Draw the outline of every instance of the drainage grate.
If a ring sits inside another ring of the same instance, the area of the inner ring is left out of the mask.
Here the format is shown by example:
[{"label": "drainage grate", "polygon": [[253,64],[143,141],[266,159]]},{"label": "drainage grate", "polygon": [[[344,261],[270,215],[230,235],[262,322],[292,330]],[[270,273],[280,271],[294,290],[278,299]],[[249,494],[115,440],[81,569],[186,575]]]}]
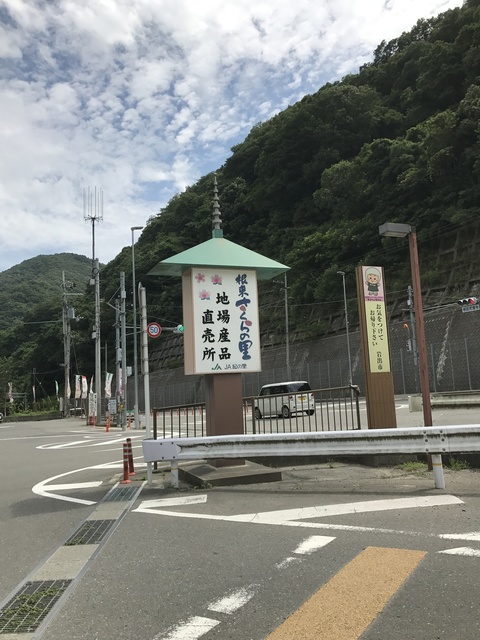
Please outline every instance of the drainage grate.
[{"label": "drainage grate", "polygon": [[103,500],[103,502],[123,501],[127,501],[131,499],[135,496],[138,491],[138,486],[133,486],[131,487],[120,487],[110,490]]},{"label": "drainage grate", "polygon": [[66,541],[65,546],[96,544],[100,543],[108,532],[116,520],[91,520],[86,522]]},{"label": "drainage grate", "polygon": [[34,632],[52,609],[72,581],[68,580],[56,580],[52,581],[26,582],[17,593],[0,611],[0,634]]}]

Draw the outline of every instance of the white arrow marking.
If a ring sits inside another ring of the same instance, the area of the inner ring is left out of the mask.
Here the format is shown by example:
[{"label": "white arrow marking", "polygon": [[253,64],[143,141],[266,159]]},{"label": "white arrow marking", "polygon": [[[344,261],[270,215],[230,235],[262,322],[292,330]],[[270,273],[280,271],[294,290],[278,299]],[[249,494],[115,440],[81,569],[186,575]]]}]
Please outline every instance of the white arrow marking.
[{"label": "white arrow marking", "polygon": [[48,490],[49,488],[48,483],[76,472],[88,470],[92,467],[87,467],[89,468],[78,469],[74,471],[67,472],[47,479],[37,484],[32,488],[32,492],[40,496],[53,498],[65,501],[70,502],[87,505],[97,504],[93,501],[80,499],[67,496],[58,496]]},{"label": "white arrow marking", "polygon": [[138,512],[151,512],[151,510],[160,507],[182,506],[190,504],[198,504],[207,502],[207,494],[201,494],[199,495],[189,496],[170,498],[142,501],[139,507],[133,511]]},{"label": "white arrow marking", "polygon": [[449,495],[443,496],[431,496],[385,500],[368,501],[284,510],[259,513],[234,515],[230,516],[195,513],[168,511],[151,506],[147,508],[143,504],[135,511],[173,517],[191,518],[251,523],[325,529],[343,530],[365,532],[372,531],[390,533],[406,533],[396,530],[365,527],[307,522],[298,522],[302,518],[316,518],[357,513],[362,513],[409,508],[424,508],[428,507],[464,503],[459,498]]},{"label": "white arrow marking", "polygon": [[76,483],[66,484],[62,484],[48,485],[48,489],[52,491],[66,490],[77,489],[90,488],[97,487],[102,485],[102,481],[93,481],[91,482]]},{"label": "white arrow marking", "polygon": [[450,549],[447,550],[439,551],[439,553],[444,554],[456,555],[467,556],[471,556],[480,557],[480,550],[467,547],[462,547],[458,548]]},{"label": "white arrow marking", "polygon": [[480,541],[480,532],[471,532],[473,533],[457,534],[440,534],[439,537],[447,539],[465,540],[476,541]]},{"label": "white arrow marking", "polygon": [[412,508],[421,508],[453,504],[463,504],[462,500],[454,496],[448,495],[444,496],[430,496],[384,500],[365,501],[350,503],[319,506],[275,511],[260,513],[244,514],[227,518],[233,520],[253,522],[264,522],[269,524],[282,523],[287,521],[314,518],[389,510]]}]

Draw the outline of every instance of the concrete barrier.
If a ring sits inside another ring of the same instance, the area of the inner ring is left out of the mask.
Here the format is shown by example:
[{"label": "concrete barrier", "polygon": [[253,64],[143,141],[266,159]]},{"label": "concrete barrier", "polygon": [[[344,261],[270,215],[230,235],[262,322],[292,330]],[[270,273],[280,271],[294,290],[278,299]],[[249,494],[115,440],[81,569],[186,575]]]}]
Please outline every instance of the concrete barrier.
[{"label": "concrete barrier", "polygon": [[480,391],[460,391],[456,392],[437,392],[431,394],[431,404],[432,408],[438,407],[441,408],[457,408],[480,407]]},{"label": "concrete barrier", "polygon": [[412,412],[421,412],[423,409],[423,404],[421,395],[412,395],[408,397],[409,411]]}]

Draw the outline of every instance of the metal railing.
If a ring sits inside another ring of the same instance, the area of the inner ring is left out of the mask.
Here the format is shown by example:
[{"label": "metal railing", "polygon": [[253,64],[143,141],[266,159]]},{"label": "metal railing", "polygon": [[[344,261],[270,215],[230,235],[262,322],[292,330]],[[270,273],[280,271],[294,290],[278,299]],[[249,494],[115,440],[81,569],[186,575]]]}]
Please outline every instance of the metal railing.
[{"label": "metal railing", "polygon": [[[323,431],[337,431],[361,429],[359,401],[359,390],[356,385],[314,390],[287,395],[283,394],[274,395],[263,398],[256,396],[244,399],[246,404],[252,414],[252,433],[283,433]],[[310,408],[308,397],[311,393],[314,398],[314,409]],[[260,401],[267,410],[263,413]],[[268,417],[262,414],[268,413]]]},{"label": "metal railing", "polygon": [[[289,433],[327,431],[341,431],[361,429],[359,401],[359,389],[355,386],[346,386],[289,394],[290,400],[283,394],[260,399],[258,395],[243,399],[244,434]],[[194,403],[157,408],[153,408],[153,438],[194,437],[206,436],[206,414],[205,403]],[[270,403],[269,418],[258,413],[259,401]],[[307,397],[310,393],[314,396],[314,404],[312,409]],[[272,403],[276,403],[279,411],[274,410]],[[288,412],[281,409],[288,405]],[[296,410],[292,411],[293,406]]]},{"label": "metal railing", "polygon": [[204,436],[206,433],[206,418],[205,403],[196,403],[192,404],[178,405],[153,409],[153,436],[156,440],[158,438],[179,437],[191,437]]},{"label": "metal railing", "polygon": [[442,464],[442,454],[480,452],[480,425],[454,425],[439,427],[364,430],[348,433],[339,431],[333,432],[299,433],[213,436],[200,438],[154,439],[144,439],[142,445],[145,462],[170,462],[173,486],[179,487],[178,466],[179,462],[203,459],[247,459],[258,457],[287,456],[343,456],[401,454],[427,454],[432,456],[433,474],[436,488],[441,489],[445,488]]}]

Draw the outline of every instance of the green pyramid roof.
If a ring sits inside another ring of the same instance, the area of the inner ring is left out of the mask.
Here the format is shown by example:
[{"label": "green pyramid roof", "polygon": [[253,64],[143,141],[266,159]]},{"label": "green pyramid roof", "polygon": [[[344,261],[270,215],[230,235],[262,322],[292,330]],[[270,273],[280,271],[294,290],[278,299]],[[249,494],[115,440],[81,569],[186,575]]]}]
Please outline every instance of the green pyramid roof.
[{"label": "green pyramid roof", "polygon": [[192,267],[209,267],[255,269],[259,280],[267,280],[285,272],[291,268],[243,247],[224,238],[220,237],[215,237],[158,263],[147,275],[176,276],[181,276],[184,271]]}]

